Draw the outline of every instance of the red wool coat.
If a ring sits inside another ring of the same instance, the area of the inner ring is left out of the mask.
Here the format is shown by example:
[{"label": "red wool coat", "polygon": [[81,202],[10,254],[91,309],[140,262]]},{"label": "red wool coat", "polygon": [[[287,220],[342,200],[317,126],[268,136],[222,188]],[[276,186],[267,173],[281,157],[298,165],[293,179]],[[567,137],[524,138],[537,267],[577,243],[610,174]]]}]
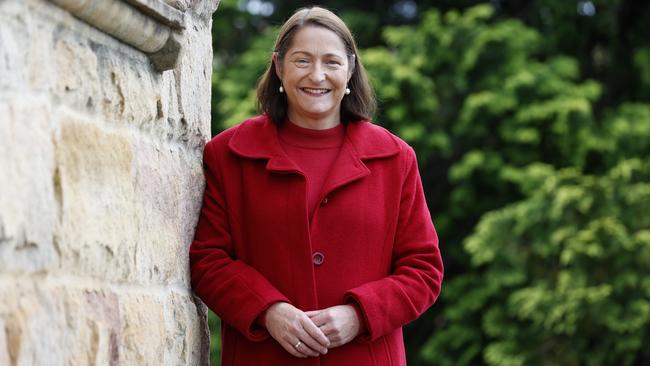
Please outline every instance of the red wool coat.
[{"label": "red wool coat", "polygon": [[[216,136],[205,146],[204,161],[207,185],[195,239],[190,248],[191,279],[195,292],[222,320],[222,365],[318,365],[327,366],[406,365],[401,327],[416,318],[434,303],[440,291],[443,272],[437,237],[426,205],[414,152],[408,145],[382,128],[367,122],[350,123],[339,155],[323,187],[321,203],[309,221],[305,177],[279,145],[276,126],[264,116],[257,116]],[[287,301],[305,312],[356,301],[361,310],[368,331],[356,339],[317,358],[296,358],[284,350],[255,320],[269,306],[276,301]]]}]

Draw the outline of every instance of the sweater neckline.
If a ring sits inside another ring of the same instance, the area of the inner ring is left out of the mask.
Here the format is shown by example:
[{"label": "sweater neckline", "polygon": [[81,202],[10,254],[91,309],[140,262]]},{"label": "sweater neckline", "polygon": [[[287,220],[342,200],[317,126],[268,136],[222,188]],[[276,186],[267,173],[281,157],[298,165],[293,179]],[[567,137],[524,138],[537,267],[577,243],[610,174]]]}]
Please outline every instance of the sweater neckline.
[{"label": "sweater neckline", "polygon": [[342,145],[345,134],[345,125],[341,123],[334,127],[322,130],[305,128],[297,125],[289,120],[288,120],[278,128],[279,136],[282,142],[292,146],[311,149],[336,148]]}]

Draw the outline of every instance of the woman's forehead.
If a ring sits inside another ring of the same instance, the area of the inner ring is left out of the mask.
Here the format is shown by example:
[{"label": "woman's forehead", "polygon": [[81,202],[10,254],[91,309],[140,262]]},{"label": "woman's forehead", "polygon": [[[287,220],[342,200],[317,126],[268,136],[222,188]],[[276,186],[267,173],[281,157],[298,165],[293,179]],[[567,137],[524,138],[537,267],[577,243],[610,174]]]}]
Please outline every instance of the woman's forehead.
[{"label": "woman's forehead", "polygon": [[297,31],[291,43],[288,53],[289,54],[300,52],[312,55],[334,55],[342,57],[346,54],[346,48],[342,39],[334,32],[324,27],[312,26],[306,26]]}]

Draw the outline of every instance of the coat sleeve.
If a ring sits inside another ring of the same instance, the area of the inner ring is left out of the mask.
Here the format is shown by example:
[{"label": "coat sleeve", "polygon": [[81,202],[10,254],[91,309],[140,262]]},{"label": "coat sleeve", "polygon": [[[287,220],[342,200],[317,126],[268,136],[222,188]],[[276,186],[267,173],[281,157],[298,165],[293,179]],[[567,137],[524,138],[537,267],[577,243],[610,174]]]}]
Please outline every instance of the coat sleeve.
[{"label": "coat sleeve", "polygon": [[346,292],[344,301],[354,300],[361,308],[367,331],[357,339],[362,342],[369,342],[387,334],[415,319],[434,303],[440,293],[443,274],[443,264],[438,245],[438,240],[425,199],[414,151],[409,146],[406,150],[406,161],[394,242],[391,261],[392,269],[391,274],[384,278],[361,285]]},{"label": "coat sleeve", "polygon": [[251,341],[260,341],[269,337],[268,331],[256,325],[255,320],[272,304],[279,301],[290,301],[261,274],[253,268],[235,257],[227,212],[227,203],[224,195],[220,171],[214,149],[214,140],[206,146],[203,154],[206,183],[202,207],[194,239],[189,250],[191,278],[193,289],[203,302],[227,323],[237,329]]}]

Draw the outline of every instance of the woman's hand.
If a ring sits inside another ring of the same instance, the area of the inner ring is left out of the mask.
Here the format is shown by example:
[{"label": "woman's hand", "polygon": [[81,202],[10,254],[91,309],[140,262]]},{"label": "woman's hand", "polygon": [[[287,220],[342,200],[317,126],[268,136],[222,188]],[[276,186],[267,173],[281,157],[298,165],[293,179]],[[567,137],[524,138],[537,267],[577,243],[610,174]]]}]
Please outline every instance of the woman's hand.
[{"label": "woman's hand", "polygon": [[324,309],[313,311],[309,311],[305,313],[313,322],[328,338],[330,342],[329,348],[337,347],[345,344],[351,341],[359,334],[361,325],[360,321],[356,312],[352,305],[338,305]]},{"label": "woman's hand", "polygon": [[295,356],[304,358],[310,356],[315,357],[327,353],[330,342],[323,332],[320,330],[306,314],[289,303],[283,302],[277,302],[268,308],[264,318],[265,326],[270,334],[286,351]]}]

